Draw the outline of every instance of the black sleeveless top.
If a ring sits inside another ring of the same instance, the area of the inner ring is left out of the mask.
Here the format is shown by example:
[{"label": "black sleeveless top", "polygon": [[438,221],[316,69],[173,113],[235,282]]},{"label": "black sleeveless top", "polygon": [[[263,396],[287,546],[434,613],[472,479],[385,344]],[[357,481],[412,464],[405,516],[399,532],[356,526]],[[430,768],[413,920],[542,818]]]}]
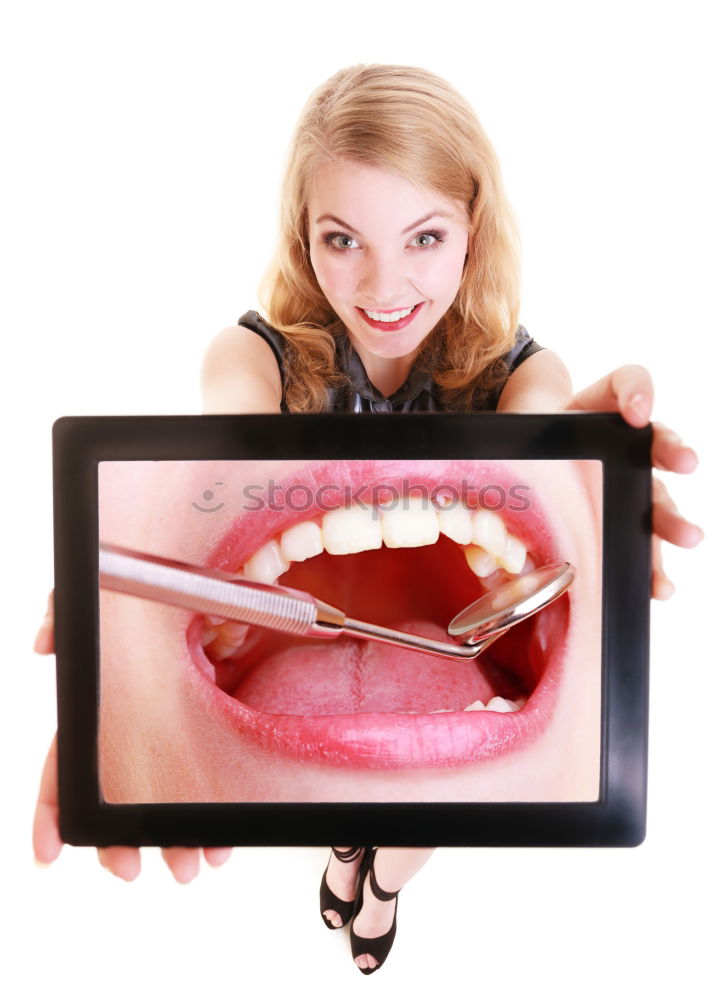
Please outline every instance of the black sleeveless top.
[{"label": "black sleeveless top", "polygon": [[[350,377],[351,388],[329,389],[329,411],[334,412],[381,412],[440,411],[444,409],[440,401],[438,389],[431,376],[413,366],[406,381],[390,397],[384,397],[369,380],[362,361],[346,336],[337,340],[337,366]],[[276,357],[283,387],[284,381],[284,336],[265,322],[256,311],[249,310],[237,322],[254,331],[268,343]],[[543,348],[533,340],[524,327],[518,326],[515,344],[502,360],[508,369],[507,378],[527,358]],[[495,410],[506,379],[487,394],[478,408],[482,410]],[[285,401],[282,397],[281,410],[288,413]]]}]

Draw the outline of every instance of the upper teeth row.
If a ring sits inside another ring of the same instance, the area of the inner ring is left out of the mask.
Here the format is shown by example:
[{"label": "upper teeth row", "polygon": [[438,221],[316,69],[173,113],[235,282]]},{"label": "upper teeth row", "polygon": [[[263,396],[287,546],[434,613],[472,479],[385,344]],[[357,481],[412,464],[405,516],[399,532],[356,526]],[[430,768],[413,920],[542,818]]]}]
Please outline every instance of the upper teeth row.
[{"label": "upper teeth row", "polygon": [[482,509],[472,512],[462,503],[439,511],[423,497],[405,497],[402,505],[386,509],[360,505],[337,509],[325,513],[320,524],[311,520],[298,523],[264,545],[243,565],[242,572],[246,578],[257,582],[274,583],[288,570],[291,562],[301,562],[324,551],[334,555],[344,555],[380,548],[383,542],[389,548],[414,547],[435,544],[441,532],[463,547],[468,564],[475,575],[482,579],[501,568],[510,573],[521,573],[528,552],[522,542],[508,531],[501,517],[494,512]]},{"label": "upper teeth row", "polygon": [[382,313],[364,309],[367,316],[376,321],[381,322],[396,322],[412,313],[414,307],[409,307],[409,308],[392,312]]}]

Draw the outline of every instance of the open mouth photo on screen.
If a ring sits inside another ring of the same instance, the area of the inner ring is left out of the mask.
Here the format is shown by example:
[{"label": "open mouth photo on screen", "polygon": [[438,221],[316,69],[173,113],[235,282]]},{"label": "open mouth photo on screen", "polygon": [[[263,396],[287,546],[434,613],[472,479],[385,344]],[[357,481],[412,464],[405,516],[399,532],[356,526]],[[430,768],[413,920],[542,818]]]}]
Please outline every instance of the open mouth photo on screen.
[{"label": "open mouth photo on screen", "polygon": [[107,590],[100,591],[100,685],[99,756],[101,795],[108,803],[263,802],[592,802],[599,797],[601,710],[602,463],[595,460],[351,460],[102,461],[98,465],[99,539],[103,542],[306,592],[364,621],[444,641],[451,618],[486,592],[538,566],[567,560],[577,573],[567,594],[511,630],[473,660],[458,661],[344,635],[332,640],[294,637]]}]

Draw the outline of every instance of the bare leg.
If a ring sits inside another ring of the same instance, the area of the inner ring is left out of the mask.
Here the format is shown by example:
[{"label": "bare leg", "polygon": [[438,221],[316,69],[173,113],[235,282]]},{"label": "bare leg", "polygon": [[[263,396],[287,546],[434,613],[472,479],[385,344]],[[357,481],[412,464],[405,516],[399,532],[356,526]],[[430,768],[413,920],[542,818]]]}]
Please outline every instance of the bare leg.
[{"label": "bare leg", "polygon": [[[381,889],[388,892],[397,892],[422,868],[433,852],[435,848],[412,848],[382,847],[377,850],[374,868],[378,884]],[[394,917],[396,901],[381,902],[372,894],[368,875],[365,880],[363,895],[363,906],[353,923],[354,932],[361,937],[372,938],[384,935],[391,927]],[[360,968],[376,968],[377,962],[372,955],[357,956],[356,963]]]},{"label": "bare leg", "polygon": [[[327,883],[331,891],[341,900],[353,901],[356,894],[358,873],[365,853],[361,850],[358,857],[353,861],[346,863],[339,861],[332,853],[327,872]],[[333,910],[326,910],[323,915],[336,927],[341,926],[342,920],[338,913]],[[336,849],[341,853],[352,849],[347,847],[337,847]]]}]

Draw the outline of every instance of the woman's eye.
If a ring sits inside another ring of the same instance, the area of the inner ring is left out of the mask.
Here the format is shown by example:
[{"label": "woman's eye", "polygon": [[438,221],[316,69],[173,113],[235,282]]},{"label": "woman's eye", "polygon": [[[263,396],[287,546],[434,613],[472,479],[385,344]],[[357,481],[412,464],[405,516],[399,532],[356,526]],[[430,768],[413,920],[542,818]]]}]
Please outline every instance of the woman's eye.
[{"label": "woman's eye", "polygon": [[[360,248],[360,245],[356,239],[345,233],[331,233],[323,237],[325,243],[334,250],[343,252]],[[411,241],[412,248],[425,249],[432,249],[441,244],[444,240],[443,234],[432,231],[417,234]]]},{"label": "woman's eye", "polygon": [[350,236],[346,234],[331,234],[325,237],[325,242],[338,250],[349,250],[358,247],[358,243]]},{"label": "woman's eye", "polygon": [[432,232],[425,232],[415,236],[412,241],[412,245],[419,248],[431,248],[442,241],[440,234]]}]

